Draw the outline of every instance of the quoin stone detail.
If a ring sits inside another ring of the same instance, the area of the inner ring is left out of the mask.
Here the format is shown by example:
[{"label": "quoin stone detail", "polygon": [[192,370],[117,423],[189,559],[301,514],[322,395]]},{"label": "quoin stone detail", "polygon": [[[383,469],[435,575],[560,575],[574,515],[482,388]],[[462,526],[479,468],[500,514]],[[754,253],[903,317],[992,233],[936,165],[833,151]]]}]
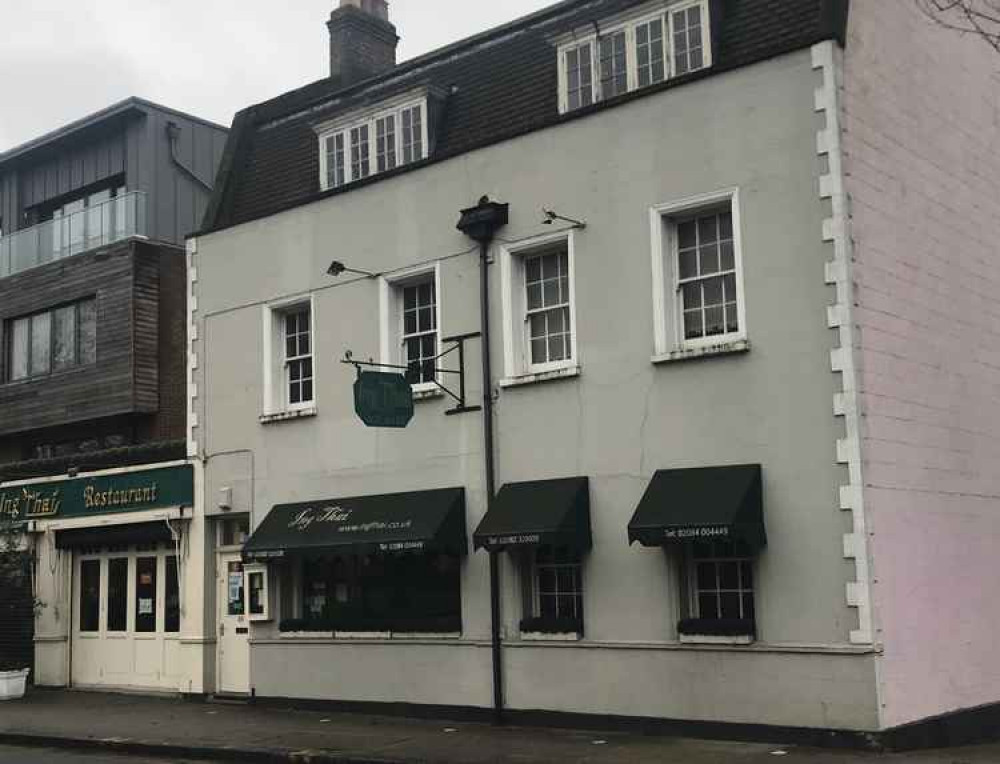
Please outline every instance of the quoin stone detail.
[{"label": "quoin stone detail", "polygon": [[850,642],[857,644],[871,644],[874,640],[871,588],[872,579],[867,539],[869,531],[865,513],[861,443],[861,424],[863,416],[859,401],[857,358],[858,338],[853,316],[854,295],[849,200],[844,184],[839,91],[841,86],[842,54],[832,41],[816,44],[812,49],[812,65],[822,76],[822,82],[815,92],[815,111],[825,116],[825,126],[817,132],[817,154],[828,162],[825,171],[819,178],[819,197],[830,202],[832,215],[823,221],[822,238],[833,246],[833,258],[825,266],[825,281],[836,288],[836,301],[828,310],[827,322],[830,328],[838,330],[839,346],[831,351],[831,370],[841,379],[841,391],[834,395],[833,415],[844,422],[844,436],[836,442],[836,461],[847,466],[849,481],[840,488],[840,509],[852,514],[853,530],[843,536],[844,557],[855,562],[855,580],[846,585],[847,604],[858,611],[858,628],[850,632]]}]

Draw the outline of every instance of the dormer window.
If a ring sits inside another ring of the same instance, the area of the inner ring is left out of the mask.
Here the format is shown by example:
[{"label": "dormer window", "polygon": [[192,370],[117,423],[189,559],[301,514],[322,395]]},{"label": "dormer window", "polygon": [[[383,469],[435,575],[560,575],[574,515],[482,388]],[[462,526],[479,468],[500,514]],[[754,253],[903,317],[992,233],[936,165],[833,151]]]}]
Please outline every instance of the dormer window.
[{"label": "dormer window", "polygon": [[380,108],[353,114],[318,127],[320,154],[320,182],[322,190],[328,190],[426,158],[427,137],[427,100],[425,96],[415,98],[411,95],[408,99],[389,104],[383,104]]},{"label": "dormer window", "polygon": [[609,23],[598,24],[599,32],[591,27],[558,41],[560,112],[564,113],[678,76],[711,66],[708,0],[687,0],[650,12],[642,8],[626,19],[616,18]]}]

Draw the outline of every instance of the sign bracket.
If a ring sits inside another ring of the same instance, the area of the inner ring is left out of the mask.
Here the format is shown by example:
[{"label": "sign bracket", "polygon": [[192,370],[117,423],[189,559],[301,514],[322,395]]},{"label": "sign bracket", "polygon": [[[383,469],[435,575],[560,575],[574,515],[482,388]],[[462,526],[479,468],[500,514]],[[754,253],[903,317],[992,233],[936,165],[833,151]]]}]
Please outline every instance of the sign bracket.
[{"label": "sign bracket", "polygon": [[[433,371],[435,375],[432,381],[435,386],[454,400],[457,404],[453,407],[444,413],[450,415],[479,411],[483,408],[479,405],[467,406],[466,397],[465,350],[465,341],[482,336],[480,331],[442,338],[441,342],[453,345],[434,357],[425,361],[421,371]],[[367,361],[354,360],[352,351],[347,350],[341,363],[354,366],[359,378],[363,368],[401,370],[407,378],[418,370],[415,365],[405,365],[374,362],[370,357]],[[458,391],[456,392],[440,382],[437,377],[442,374],[458,374]],[[458,360],[458,369],[439,368],[438,362],[443,358],[457,352]],[[428,368],[428,364],[434,365]]]}]

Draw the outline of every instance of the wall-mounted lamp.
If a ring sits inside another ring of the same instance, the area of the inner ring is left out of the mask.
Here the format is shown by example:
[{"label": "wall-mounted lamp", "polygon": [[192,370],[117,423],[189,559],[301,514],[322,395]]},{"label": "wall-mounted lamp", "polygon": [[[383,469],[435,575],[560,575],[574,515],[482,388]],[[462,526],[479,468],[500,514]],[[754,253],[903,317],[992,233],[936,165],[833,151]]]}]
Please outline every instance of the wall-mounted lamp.
[{"label": "wall-mounted lamp", "polygon": [[542,224],[549,225],[558,220],[568,223],[574,228],[581,229],[585,229],[588,224],[584,221],[578,220],[561,215],[550,209],[543,208],[543,216]]},{"label": "wall-mounted lamp", "polygon": [[344,273],[353,273],[366,276],[370,278],[376,278],[378,274],[348,267],[342,261],[333,261],[327,269],[327,274],[334,277],[337,277]]}]

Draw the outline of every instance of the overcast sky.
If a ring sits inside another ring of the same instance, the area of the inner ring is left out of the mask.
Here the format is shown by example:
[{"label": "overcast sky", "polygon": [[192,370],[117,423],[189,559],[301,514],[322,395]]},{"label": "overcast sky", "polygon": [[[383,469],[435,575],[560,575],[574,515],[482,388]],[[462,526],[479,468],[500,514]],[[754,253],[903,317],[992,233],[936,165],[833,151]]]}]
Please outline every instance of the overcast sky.
[{"label": "overcast sky", "polygon": [[[339,0],[0,0],[0,69],[5,90],[0,99],[0,153],[129,96],[137,95],[229,126],[235,110],[328,75],[326,19]],[[398,60],[405,60],[550,4],[549,0],[390,0],[390,15],[401,37]]]}]

